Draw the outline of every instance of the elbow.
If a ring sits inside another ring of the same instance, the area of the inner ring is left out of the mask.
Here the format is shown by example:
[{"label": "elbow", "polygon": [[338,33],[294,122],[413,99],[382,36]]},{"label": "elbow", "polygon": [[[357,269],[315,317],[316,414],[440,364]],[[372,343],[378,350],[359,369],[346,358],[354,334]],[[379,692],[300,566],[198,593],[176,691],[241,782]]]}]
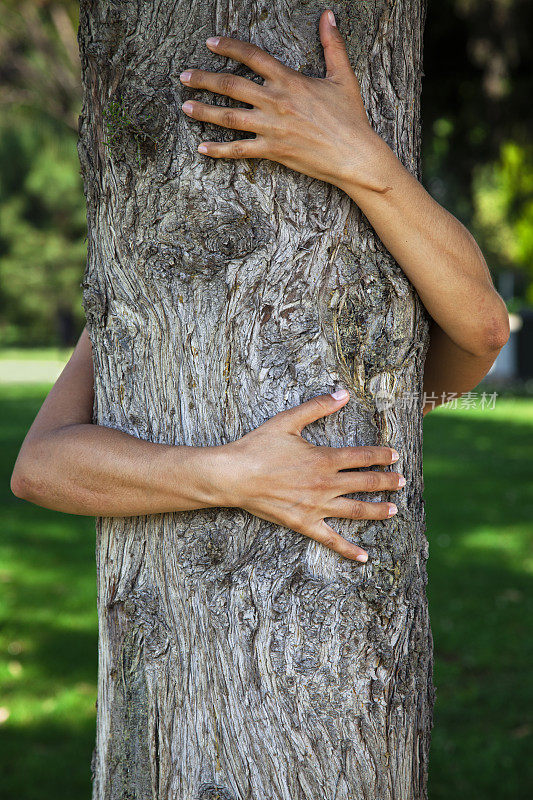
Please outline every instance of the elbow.
[{"label": "elbow", "polygon": [[11,490],[14,495],[19,498],[39,505],[42,497],[46,492],[45,482],[42,479],[39,468],[39,463],[34,457],[32,450],[25,444],[16,462],[11,476],[10,485]]},{"label": "elbow", "polygon": [[57,491],[53,490],[49,479],[41,473],[22,464],[20,467],[15,467],[11,479],[10,485],[12,493],[17,497],[28,502],[41,507],[62,510],[56,506],[57,500]]},{"label": "elbow", "polygon": [[508,341],[510,336],[510,327],[509,316],[506,308],[504,312],[491,319],[486,329],[485,336],[485,340],[488,354],[493,353],[496,355],[505,345]]},{"label": "elbow", "polygon": [[51,455],[49,451],[44,452],[39,439],[24,444],[12,472],[10,486],[12,493],[19,498],[40,507],[69,513],[93,515],[94,499],[94,492],[72,477],[68,468],[68,464],[56,450]]},{"label": "elbow", "polygon": [[11,492],[18,498],[26,500],[30,499],[31,492],[30,483],[27,476],[22,467],[16,466],[13,471],[10,483]]},{"label": "elbow", "polygon": [[508,312],[502,300],[503,307],[493,312],[484,319],[480,327],[480,331],[475,344],[471,349],[472,354],[478,356],[488,358],[493,355],[493,361],[508,341],[510,336],[510,325]]}]

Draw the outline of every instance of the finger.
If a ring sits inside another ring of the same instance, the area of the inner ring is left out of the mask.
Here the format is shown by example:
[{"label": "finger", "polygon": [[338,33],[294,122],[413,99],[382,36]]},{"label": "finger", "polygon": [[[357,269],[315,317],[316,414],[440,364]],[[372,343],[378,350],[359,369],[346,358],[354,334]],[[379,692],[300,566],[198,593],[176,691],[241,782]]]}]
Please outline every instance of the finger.
[{"label": "finger", "polygon": [[245,64],[258,74],[270,79],[283,79],[292,70],[281,62],[256,45],[249,42],[245,42],[238,39],[223,37],[210,37],[206,43],[209,48],[221,56],[225,56]]},{"label": "finger", "polygon": [[350,494],[356,492],[369,492],[396,491],[404,487],[406,482],[404,476],[395,472],[359,471],[357,472],[340,472],[335,476],[334,483],[338,495]]},{"label": "finger", "polygon": [[349,393],[343,389],[331,394],[327,394],[319,395],[299,405],[287,410],[280,412],[272,418],[278,422],[282,423],[286,430],[297,433],[300,433],[305,426],[318,419],[331,414],[338,410],[345,405],[349,398]]},{"label": "finger", "polygon": [[386,466],[396,462],[399,458],[398,452],[392,448],[387,446],[346,446],[344,447],[327,447],[328,451],[332,454],[333,462],[339,470],[344,469],[355,469],[363,467],[377,466],[382,465]]},{"label": "finger", "polygon": [[335,531],[323,520],[321,521],[304,532],[309,537],[321,543],[343,556],[353,560],[359,561],[365,563],[368,559],[368,554],[361,548],[347,540]]},{"label": "finger", "polygon": [[188,87],[207,90],[230,97],[236,100],[254,105],[259,105],[265,99],[266,93],[264,89],[251,80],[225,72],[215,73],[197,69],[190,69],[180,74],[180,81]]},{"label": "finger", "polygon": [[330,14],[334,21],[333,11],[327,10],[322,13],[319,23],[319,33],[324,52],[326,68],[326,78],[342,78],[350,75],[355,77],[346,49],[344,40],[335,23],[330,20]]},{"label": "finger", "polygon": [[387,519],[395,515],[398,509],[394,503],[386,502],[366,502],[344,498],[337,498],[327,504],[325,516],[353,519],[361,519],[378,520]]},{"label": "finger", "polygon": [[198,147],[198,151],[203,154],[216,158],[262,158],[263,156],[260,147],[260,143],[257,138],[254,139],[237,140],[230,142],[203,142]]},{"label": "finger", "polygon": [[188,100],[182,106],[182,110],[189,116],[200,121],[207,122],[225,127],[243,131],[257,131],[257,112],[249,109],[216,106],[197,101]]}]

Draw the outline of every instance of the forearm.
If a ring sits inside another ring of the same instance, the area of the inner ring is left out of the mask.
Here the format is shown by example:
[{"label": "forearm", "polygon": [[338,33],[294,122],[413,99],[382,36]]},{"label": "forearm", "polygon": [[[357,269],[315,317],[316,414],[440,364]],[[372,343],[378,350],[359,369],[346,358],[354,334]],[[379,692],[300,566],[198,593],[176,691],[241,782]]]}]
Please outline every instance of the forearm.
[{"label": "forearm", "polygon": [[394,257],[416,289],[424,305],[431,316],[456,345],[475,356],[498,352],[508,335],[508,318],[505,304],[495,290],[483,256],[475,240],[466,228],[451,214],[436,202],[402,164],[385,142],[376,134],[372,160],[364,182],[359,179],[345,180],[340,186],[360,207],[386,247]]},{"label": "forearm", "polygon": [[224,504],[224,499],[218,489],[220,466],[225,454],[223,447],[201,447],[175,446],[148,442],[118,430],[91,424],[74,424],[43,434],[27,442],[22,448],[13,473],[12,488],[16,495],[38,505],[68,513],[95,516],[130,516],[196,509]]}]

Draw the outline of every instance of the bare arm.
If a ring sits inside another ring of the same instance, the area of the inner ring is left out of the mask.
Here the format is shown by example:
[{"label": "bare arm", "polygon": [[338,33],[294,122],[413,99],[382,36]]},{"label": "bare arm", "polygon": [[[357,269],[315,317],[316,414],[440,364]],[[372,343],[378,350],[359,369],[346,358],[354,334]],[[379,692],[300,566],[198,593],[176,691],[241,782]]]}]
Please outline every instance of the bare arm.
[{"label": "bare arm", "polygon": [[[494,288],[488,267],[473,236],[457,219],[435,201],[403,165],[381,138],[377,136],[372,176],[367,186],[353,181],[344,182],[343,188],[359,205],[384,243],[412,282],[431,317],[430,342],[424,371],[424,392],[439,397],[435,404],[439,405],[443,393],[462,393],[471,389],[486,375],[509,336],[509,319],[505,304]],[[427,402],[424,410],[425,414],[435,406]]]},{"label": "bare arm", "polygon": [[12,475],[11,486],[15,495],[38,505],[75,514],[111,516],[132,516],[219,506],[240,507],[257,516],[313,538],[348,558],[366,562],[366,552],[343,538],[325,522],[325,518],[388,519],[398,510],[392,501],[361,502],[343,496],[357,492],[395,492],[405,484],[404,477],[393,471],[367,471],[372,465],[389,466],[399,457],[390,447],[316,447],[301,436],[302,427],[343,407],[350,397],[346,391],[343,396],[321,395],[295,407],[279,413],[235,442],[215,447],[174,446],[148,442],[112,428],[91,424],[93,397],[93,365],[90,339],[85,329],[68,363],[45,400],[21,447]]},{"label": "bare arm", "polygon": [[214,504],[214,460],[209,458],[211,449],[159,444],[145,441],[118,430],[91,424],[93,399],[93,365],[90,339],[85,328],[72,356],[42,405],[23,443],[13,471],[11,486],[16,495],[42,506],[74,514],[113,516],[128,516],[207,507]]},{"label": "bare arm", "polygon": [[474,388],[488,373],[497,356],[499,351],[508,338],[505,328],[508,317],[503,317],[502,326],[501,342],[500,347],[487,347],[486,353],[472,354],[460,347],[432,320],[430,328],[430,341],[424,368],[424,390],[426,397],[436,397],[435,402],[427,401],[423,410],[424,416],[443,402],[443,398],[450,397],[455,394],[458,396]]},{"label": "bare arm", "polygon": [[[341,34],[327,9],[320,17],[319,32],[324,51],[326,78],[308,77],[288,67],[255,45],[225,36],[207,44],[216,53],[243,63],[265,78],[263,86],[238,76],[188,68],[179,78],[190,88],[206,89],[251,104],[254,108],[229,108],[188,100],[182,110],[193,118],[236,129],[255,132],[255,139],[202,143],[199,151],[216,158],[268,158],[305,174],[340,187],[359,205],[383,242],[413,284],[432,319],[430,344],[425,365],[424,389],[428,393],[455,392],[459,394],[472,388],[484,377],[510,335],[506,306],[495,290],[484,257],[470,232],[450,213],[433,199],[371,126],[364,107],[357,78],[352,69]],[[433,407],[426,404],[425,413]]]}]

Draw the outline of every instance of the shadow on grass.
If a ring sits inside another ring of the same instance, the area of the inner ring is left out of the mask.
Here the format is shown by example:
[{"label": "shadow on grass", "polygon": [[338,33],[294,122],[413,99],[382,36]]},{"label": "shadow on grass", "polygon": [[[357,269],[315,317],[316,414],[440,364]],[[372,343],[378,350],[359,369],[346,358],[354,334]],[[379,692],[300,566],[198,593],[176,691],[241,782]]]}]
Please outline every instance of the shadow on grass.
[{"label": "shadow on grass", "polygon": [[7,800],[67,800],[89,800],[91,793],[91,771],[90,766],[94,741],[94,722],[89,720],[73,725],[70,720],[64,722],[58,714],[55,720],[21,725],[5,725],[0,728],[0,745],[2,765],[2,783],[1,796]]},{"label": "shadow on grass", "polygon": [[49,387],[0,387],[0,432],[3,444],[1,496],[0,589],[2,600],[0,637],[2,653],[0,664],[1,706],[9,711],[9,717],[0,727],[0,745],[2,768],[1,796],[21,800],[62,800],[90,797],[90,763],[95,735],[95,709],[97,662],[97,626],[94,543],[94,519],[85,517],[65,515],[39,508],[14,497],[9,490],[10,475],[20,445]]},{"label": "shadow on grass", "polygon": [[[525,800],[533,783],[531,760],[528,756],[531,740],[531,685],[532,641],[526,626],[531,616],[533,487],[530,480],[531,401],[502,401],[497,415],[490,412],[436,412],[425,419],[425,499],[430,550],[428,591],[436,657],[435,678],[437,697],[430,768],[430,799]],[[94,740],[94,704],[96,687],[97,629],[95,602],[94,520],[59,514],[16,500],[8,490],[9,476],[20,444],[49,387],[2,387],[0,402],[0,429],[4,443],[2,495],[1,585],[4,598],[2,640],[5,657],[1,668],[2,702],[12,714],[0,729],[4,793],[19,800],[56,800],[90,797],[90,761]]]}]

